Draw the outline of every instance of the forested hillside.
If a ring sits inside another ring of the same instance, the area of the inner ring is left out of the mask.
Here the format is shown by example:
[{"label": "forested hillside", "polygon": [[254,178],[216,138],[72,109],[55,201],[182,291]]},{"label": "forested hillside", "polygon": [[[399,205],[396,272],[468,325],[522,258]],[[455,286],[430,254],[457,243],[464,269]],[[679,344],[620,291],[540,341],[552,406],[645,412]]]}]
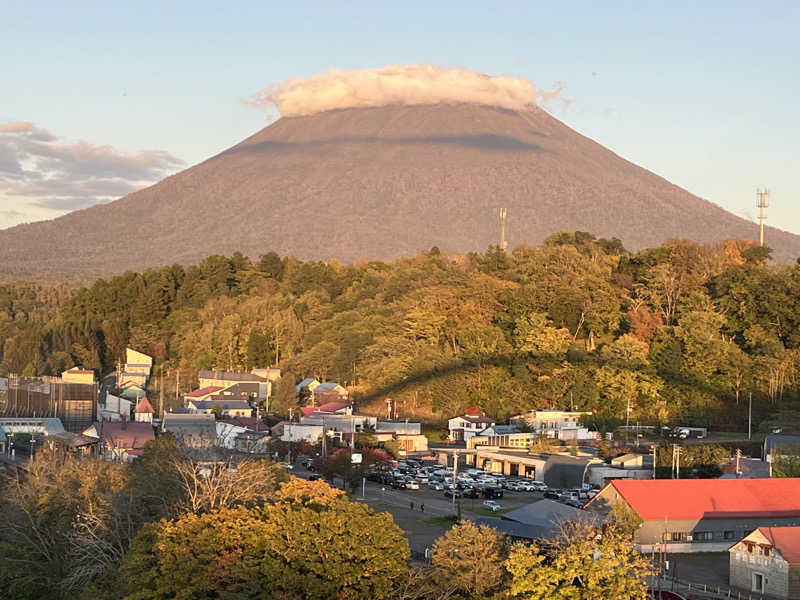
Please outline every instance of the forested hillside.
[{"label": "forested hillside", "polygon": [[518,247],[509,255],[493,246],[485,253],[450,258],[436,248],[410,259],[343,266],[335,262],[303,262],[269,253],[253,261],[242,255],[208,257],[195,267],[173,266],[99,280],[80,290],[11,283],[0,287],[1,372],[34,375],[54,373],[77,362],[100,373],[111,372],[127,344],[156,356],[156,366],[189,370],[278,365],[288,377],[336,380],[349,387],[362,410],[382,410],[387,396],[399,401],[405,414],[439,421],[474,403],[500,419],[530,408],[556,407],[594,410],[603,418],[623,420],[630,401],[630,422],[678,423],[732,427],[747,421],[747,394],[753,393],[755,418],[777,420],[795,399],[800,358],[800,266],[769,265],[766,250],[739,241],[709,247],[678,241],[630,255],[619,243],[579,232],[555,234],[539,247]]}]

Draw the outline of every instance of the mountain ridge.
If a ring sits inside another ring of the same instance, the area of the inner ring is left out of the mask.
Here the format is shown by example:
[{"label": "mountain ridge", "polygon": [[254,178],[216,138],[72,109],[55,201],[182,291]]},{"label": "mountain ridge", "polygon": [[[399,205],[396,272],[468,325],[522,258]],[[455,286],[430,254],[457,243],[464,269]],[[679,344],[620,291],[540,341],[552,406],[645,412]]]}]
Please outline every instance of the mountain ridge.
[{"label": "mountain ridge", "polygon": [[[51,221],[22,225],[0,231],[0,273],[23,274],[101,275],[168,264],[195,262],[210,254],[240,251],[253,257],[270,250],[304,259],[337,259],[344,262],[411,255],[435,245],[452,254],[483,249],[499,240],[498,208],[507,207],[509,245],[535,244],[559,230],[586,230],[600,237],[618,237],[631,250],[662,244],[669,237],[708,243],[742,237],[757,238],[758,227],[630,162],[537,108],[524,112],[467,104],[334,109],[314,115],[282,118],[209,159],[116,201],[77,211]],[[800,237],[769,227],[766,236],[777,260],[788,262],[800,255]]]}]

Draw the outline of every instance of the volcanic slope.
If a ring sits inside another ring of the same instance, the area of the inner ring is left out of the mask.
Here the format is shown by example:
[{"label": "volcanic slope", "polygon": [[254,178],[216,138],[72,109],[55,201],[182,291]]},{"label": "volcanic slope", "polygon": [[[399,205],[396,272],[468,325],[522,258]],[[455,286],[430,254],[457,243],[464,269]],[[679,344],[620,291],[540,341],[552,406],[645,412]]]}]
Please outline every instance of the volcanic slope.
[{"label": "volcanic slope", "polygon": [[[499,240],[498,208],[507,207],[509,245],[537,243],[559,230],[585,230],[603,237],[619,237],[630,250],[661,244],[670,236],[702,242],[757,236],[757,227],[629,162],[564,125],[541,109],[519,112],[469,104],[344,109],[279,120],[221,154],[151,186],[113,202],[72,213],[52,221],[28,224],[0,231],[0,270],[8,274],[98,275],[173,263],[193,263],[212,253],[229,254],[239,250],[253,258],[270,250],[304,259],[337,259],[343,262],[411,255],[435,245],[452,254],[483,249]],[[777,260],[792,261],[800,254],[800,237],[769,227],[766,236]]]}]

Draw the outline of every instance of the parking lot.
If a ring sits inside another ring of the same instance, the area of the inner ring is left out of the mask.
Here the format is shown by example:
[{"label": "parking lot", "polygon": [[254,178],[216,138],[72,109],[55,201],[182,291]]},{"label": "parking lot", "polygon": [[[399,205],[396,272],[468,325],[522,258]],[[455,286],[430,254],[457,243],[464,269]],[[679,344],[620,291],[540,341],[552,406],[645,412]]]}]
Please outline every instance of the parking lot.
[{"label": "parking lot", "polygon": [[[435,490],[426,483],[419,482],[419,489],[403,489],[393,488],[390,482],[381,482],[366,480],[364,486],[351,495],[351,500],[364,502],[378,511],[386,511],[393,515],[395,521],[404,531],[412,549],[421,553],[431,546],[434,540],[445,533],[452,523],[446,518],[458,514],[459,508],[463,517],[498,517],[507,512],[544,498],[544,491],[516,491],[493,486],[502,490],[502,497],[490,498],[500,506],[500,510],[494,511],[484,507],[485,498],[482,493],[477,497],[463,497],[454,499],[445,497],[444,490]],[[301,466],[302,462],[295,467],[294,474],[305,479],[314,474]],[[341,479],[336,479],[333,483],[339,487],[344,487]],[[403,477],[414,475],[414,470],[410,469]],[[516,478],[506,478],[496,483],[512,481]],[[469,487],[469,481],[464,479],[464,486]]]}]

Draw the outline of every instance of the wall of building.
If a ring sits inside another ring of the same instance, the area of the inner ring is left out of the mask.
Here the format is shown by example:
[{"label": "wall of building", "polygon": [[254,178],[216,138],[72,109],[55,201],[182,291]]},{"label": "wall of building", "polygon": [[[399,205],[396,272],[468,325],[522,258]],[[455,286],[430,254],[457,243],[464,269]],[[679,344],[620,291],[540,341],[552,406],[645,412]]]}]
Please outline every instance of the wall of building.
[{"label": "wall of building", "polygon": [[[705,552],[723,552],[754,529],[769,526],[790,526],[799,525],[800,518],[789,518],[710,519],[670,520],[645,521],[635,534],[635,541],[640,550],[647,552],[662,546],[665,530],[670,538],[665,545],[668,552],[688,553]],[[711,534],[711,540],[697,539],[699,532]],[[673,540],[673,534],[685,534],[685,539]]]},{"label": "wall of building", "polygon": [[764,595],[781,599],[798,598],[798,595],[789,595],[789,565],[780,557],[773,554],[766,556],[747,552],[743,545],[739,544],[730,551],[729,575],[730,586],[750,593],[753,588],[753,574],[760,573],[765,579]]}]

